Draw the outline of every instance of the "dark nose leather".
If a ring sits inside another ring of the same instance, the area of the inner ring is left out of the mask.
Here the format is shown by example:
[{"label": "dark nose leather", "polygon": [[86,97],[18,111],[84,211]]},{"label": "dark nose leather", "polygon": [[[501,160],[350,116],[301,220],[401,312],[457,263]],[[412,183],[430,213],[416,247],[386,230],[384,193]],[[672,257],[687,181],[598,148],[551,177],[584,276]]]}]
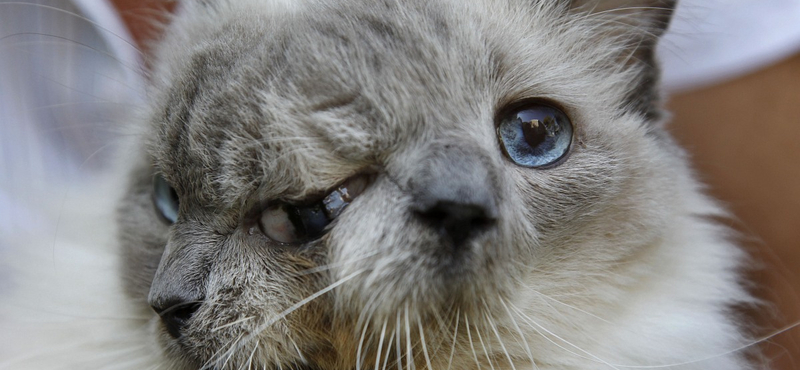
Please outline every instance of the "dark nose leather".
[{"label": "dark nose leather", "polygon": [[493,185],[490,167],[479,154],[448,147],[435,152],[421,164],[422,169],[412,178],[410,186],[414,201],[411,209],[421,221],[435,230],[446,244],[458,249],[465,245],[469,240],[489,229],[497,220],[497,188]]},{"label": "dark nose leather", "polygon": [[150,305],[159,316],[166,330],[173,338],[177,339],[182,336],[182,332],[191,318],[202,304],[202,298],[194,299],[186,298],[170,297],[169,299],[157,300]]},{"label": "dark nose leather", "polygon": [[459,248],[469,239],[473,236],[483,231],[493,223],[494,219],[485,208],[484,206],[478,204],[462,203],[444,200],[433,203],[429,208],[418,210],[417,212],[421,220],[438,232],[443,238],[450,241],[455,248]]},{"label": "dark nose leather", "polygon": [[201,229],[190,229],[190,225],[182,224],[180,221],[173,226],[174,232],[166,246],[164,253],[150,287],[148,302],[160,318],[166,331],[174,338],[180,338],[193,317],[202,305],[205,298],[205,280],[208,275],[208,255],[214,246],[197,242],[197,235],[201,235]]}]

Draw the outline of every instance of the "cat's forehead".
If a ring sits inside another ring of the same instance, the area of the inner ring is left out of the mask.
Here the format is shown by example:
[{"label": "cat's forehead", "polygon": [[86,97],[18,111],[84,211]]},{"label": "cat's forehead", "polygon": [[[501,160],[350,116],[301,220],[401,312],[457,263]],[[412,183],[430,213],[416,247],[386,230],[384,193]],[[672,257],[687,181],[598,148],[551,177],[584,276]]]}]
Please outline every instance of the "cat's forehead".
[{"label": "cat's forehead", "polygon": [[[360,166],[367,165],[409,135],[408,131],[420,131],[434,121],[455,123],[460,119],[475,118],[492,73],[491,58],[478,34],[436,7],[400,8],[395,4],[353,9],[333,8],[320,15],[295,14],[269,25],[243,22],[222,27],[206,39],[185,50],[181,63],[171,73],[166,84],[165,100],[150,147],[157,166],[181,188],[181,177],[192,183],[215,184],[254,186],[253,178],[266,178],[278,172],[287,189],[333,182]],[[221,195],[227,191],[218,187],[194,190]]]},{"label": "cat's forehead", "polygon": [[461,2],[392,1],[318,4],[319,8],[284,12],[278,16],[251,12],[244,6],[223,17],[211,10],[207,17],[221,16],[223,21],[209,23],[182,21],[191,25],[166,42],[162,54],[167,70],[154,73],[163,80],[159,113],[150,147],[156,166],[179,187],[228,202],[269,182],[272,196],[299,194],[333,185],[362,167],[373,164],[412,141],[482,135],[483,141],[492,141],[492,111],[505,100],[567,92],[579,96],[594,96],[596,101],[618,95],[585,72],[606,56],[586,57],[592,44],[557,20],[565,8],[541,5],[536,12],[516,2],[494,9]]}]

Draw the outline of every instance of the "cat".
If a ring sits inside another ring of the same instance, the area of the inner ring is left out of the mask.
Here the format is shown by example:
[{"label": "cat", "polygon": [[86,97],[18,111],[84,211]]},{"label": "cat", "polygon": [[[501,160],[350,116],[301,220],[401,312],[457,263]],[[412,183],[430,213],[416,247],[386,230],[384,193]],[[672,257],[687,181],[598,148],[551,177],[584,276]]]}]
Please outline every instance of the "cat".
[{"label": "cat", "polygon": [[[676,5],[673,0],[439,0],[206,0],[183,2],[154,51],[146,105],[131,121],[131,141],[108,193],[120,192],[115,211],[101,198],[74,207],[97,208],[75,224],[106,226],[77,233],[59,252],[90,253],[89,267],[72,274],[10,257],[5,264],[21,264],[31,282],[51,273],[59,285],[24,289],[2,310],[4,369],[300,369],[304,370],[403,369],[753,369],[747,350],[752,341],[734,315],[734,307],[754,302],[738,275],[747,258],[715,220],[726,213],[702,192],[683,153],[666,132],[654,49]],[[38,317],[54,311],[71,312],[45,324]]]}]

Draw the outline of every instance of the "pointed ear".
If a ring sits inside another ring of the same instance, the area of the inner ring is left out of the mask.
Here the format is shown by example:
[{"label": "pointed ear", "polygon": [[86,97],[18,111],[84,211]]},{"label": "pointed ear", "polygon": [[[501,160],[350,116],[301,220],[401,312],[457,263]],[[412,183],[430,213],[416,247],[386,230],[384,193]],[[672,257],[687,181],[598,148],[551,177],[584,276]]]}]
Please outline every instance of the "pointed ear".
[{"label": "pointed ear", "polygon": [[655,56],[655,51],[658,40],[668,27],[678,0],[567,0],[570,5],[570,12],[587,20],[592,23],[591,27],[596,33],[591,37],[607,37],[623,42],[620,46],[619,63],[639,70],[637,80],[632,82],[631,89],[627,98],[628,108],[640,112],[650,121],[660,120],[661,112],[658,84],[660,72]]}]

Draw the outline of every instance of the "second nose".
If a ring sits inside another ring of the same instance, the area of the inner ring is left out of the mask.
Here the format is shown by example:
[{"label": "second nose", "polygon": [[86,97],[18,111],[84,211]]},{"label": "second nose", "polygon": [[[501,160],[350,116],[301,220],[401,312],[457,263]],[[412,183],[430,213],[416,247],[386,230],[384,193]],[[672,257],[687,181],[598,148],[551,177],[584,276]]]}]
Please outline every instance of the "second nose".
[{"label": "second nose", "polygon": [[202,305],[202,299],[189,299],[172,297],[152,303],[151,306],[159,316],[167,332],[175,339],[180,338],[183,330],[191,318]]}]

